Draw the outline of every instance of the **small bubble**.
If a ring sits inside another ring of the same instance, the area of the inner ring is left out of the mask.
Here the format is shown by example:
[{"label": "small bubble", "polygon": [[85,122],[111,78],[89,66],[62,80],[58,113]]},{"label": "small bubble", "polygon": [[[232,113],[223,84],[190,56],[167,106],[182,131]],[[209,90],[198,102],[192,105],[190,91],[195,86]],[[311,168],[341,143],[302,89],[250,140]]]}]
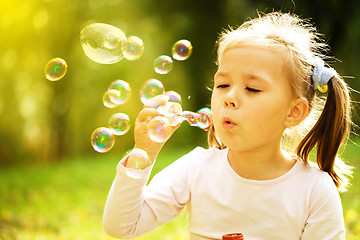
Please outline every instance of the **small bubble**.
[{"label": "small bubble", "polygon": [[109,90],[116,90],[120,93],[118,94],[112,94],[111,97],[111,101],[118,105],[126,103],[129,99],[131,95],[131,90],[130,85],[126,82],[122,80],[116,80],[112,82],[109,87]]},{"label": "small bubble", "polygon": [[108,152],[113,147],[115,142],[115,138],[112,132],[109,128],[101,127],[93,131],[93,132],[91,136],[91,143],[95,151],[102,153]]},{"label": "small bubble", "polygon": [[129,156],[130,157],[131,155],[132,161],[133,163],[134,161],[134,166],[131,166],[132,168],[137,169],[143,169],[150,165],[150,158],[147,152],[143,150],[138,148],[134,148],[131,152]]},{"label": "small bubble", "polygon": [[156,79],[151,79],[144,83],[144,84],[141,90],[140,91],[140,95],[142,103],[147,106],[151,103],[151,99],[154,98],[154,97],[165,93],[165,89],[161,81],[160,81]]},{"label": "small bubble", "polygon": [[144,46],[143,42],[139,37],[135,36],[129,36],[123,46],[123,50],[122,48],[124,58],[131,61],[139,59],[142,55],[144,50]]},{"label": "small bubble", "polygon": [[171,133],[171,127],[169,122],[167,118],[162,116],[156,116],[149,122],[148,127],[148,134],[150,138],[152,141],[160,143],[165,141],[170,137]]},{"label": "small bubble", "polygon": [[174,91],[168,91],[164,94],[167,96],[169,96],[169,101],[174,102],[178,102],[176,103],[182,104],[182,102],[181,95]]},{"label": "small bubble", "polygon": [[109,119],[108,123],[109,127],[114,135],[123,135],[127,133],[130,129],[130,119],[128,115],[124,113],[115,113],[117,114],[113,114]]},{"label": "small bubble", "polygon": [[173,61],[171,57],[164,55],[162,55],[155,59],[154,64],[153,64],[155,72],[159,74],[168,74],[172,69],[173,65]]},{"label": "small bubble", "polygon": [[200,115],[197,119],[196,123],[198,127],[206,131],[210,129],[212,125],[212,120],[211,115],[212,113],[210,109],[208,108],[202,108],[196,113]]},{"label": "small bubble", "polygon": [[190,41],[183,39],[184,40],[180,40],[175,43],[172,48],[172,54],[173,58],[179,61],[181,61],[185,60],[189,58],[192,52],[192,45]]},{"label": "small bubble", "polygon": [[120,100],[121,98],[121,96],[119,91],[114,89],[109,89],[104,93],[103,98],[103,102],[104,106],[110,108],[114,108],[118,106],[120,104],[117,102],[119,98]]},{"label": "small bubble", "polygon": [[61,58],[54,58],[50,60],[49,60],[45,67],[45,75],[47,79],[51,81],[55,81],[59,80],[64,77],[67,71],[67,64],[65,60]]}]

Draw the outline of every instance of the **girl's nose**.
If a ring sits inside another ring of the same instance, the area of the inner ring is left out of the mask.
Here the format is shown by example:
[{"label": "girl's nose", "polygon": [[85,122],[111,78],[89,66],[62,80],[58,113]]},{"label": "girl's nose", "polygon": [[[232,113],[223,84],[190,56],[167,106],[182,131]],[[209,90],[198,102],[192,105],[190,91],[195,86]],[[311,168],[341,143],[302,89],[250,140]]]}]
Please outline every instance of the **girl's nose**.
[{"label": "girl's nose", "polygon": [[239,102],[238,98],[233,94],[235,93],[231,93],[231,92],[227,94],[224,99],[224,107],[237,108],[239,108]]}]

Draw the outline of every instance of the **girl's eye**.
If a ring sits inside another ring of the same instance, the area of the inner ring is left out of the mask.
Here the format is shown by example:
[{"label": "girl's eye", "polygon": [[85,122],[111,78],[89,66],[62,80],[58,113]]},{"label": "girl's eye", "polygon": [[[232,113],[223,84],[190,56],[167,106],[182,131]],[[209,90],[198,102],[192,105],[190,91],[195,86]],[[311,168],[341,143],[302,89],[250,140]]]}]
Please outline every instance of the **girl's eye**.
[{"label": "girl's eye", "polygon": [[230,86],[229,84],[221,84],[217,85],[217,88],[226,88]]},{"label": "girl's eye", "polygon": [[250,92],[255,93],[261,92],[261,90],[249,87],[246,87],[246,90]]}]

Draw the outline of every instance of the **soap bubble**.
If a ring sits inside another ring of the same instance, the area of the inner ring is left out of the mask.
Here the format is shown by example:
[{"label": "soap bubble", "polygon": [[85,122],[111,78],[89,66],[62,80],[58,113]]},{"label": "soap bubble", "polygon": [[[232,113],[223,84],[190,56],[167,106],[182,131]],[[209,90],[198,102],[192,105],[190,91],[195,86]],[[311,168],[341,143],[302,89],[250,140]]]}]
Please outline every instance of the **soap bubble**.
[{"label": "soap bubble", "polygon": [[162,55],[155,59],[154,64],[153,64],[155,72],[159,74],[165,74],[169,73],[172,69],[173,65],[173,61],[172,58],[166,55]]},{"label": "soap bubble", "polygon": [[55,81],[59,80],[65,76],[67,69],[67,64],[65,60],[61,58],[52,58],[54,59],[49,60],[45,67],[45,75],[47,79],[51,81]]},{"label": "soap bubble", "polygon": [[126,82],[122,80],[116,80],[112,82],[109,87],[109,90],[116,90],[120,93],[118,95],[117,92],[110,94],[112,102],[118,105],[121,104],[123,104],[128,101],[131,95],[131,90],[130,85]]},{"label": "soap bubble", "polygon": [[212,120],[211,115],[212,113],[210,109],[208,108],[203,108],[196,112],[200,115],[197,119],[196,123],[198,127],[206,131],[210,129],[212,125]]},{"label": "soap bubble", "polygon": [[80,41],[83,49],[86,55],[92,60],[98,63],[105,64],[111,64],[115,63],[119,61],[123,58],[122,49],[123,44],[126,40],[126,36],[121,30],[114,26],[102,23],[94,23],[86,26],[81,30],[80,37]]},{"label": "soap bubble", "polygon": [[148,127],[148,134],[150,138],[152,141],[160,143],[165,141],[170,137],[171,133],[171,127],[167,118],[162,116],[156,116],[149,122]]},{"label": "soap bubble", "polygon": [[95,151],[102,153],[108,152],[113,147],[115,142],[115,138],[112,132],[109,128],[101,127],[94,130],[91,136],[91,143]]},{"label": "soap bubble", "polygon": [[127,133],[130,129],[131,124],[130,123],[130,119],[128,115],[124,113],[115,113],[109,118],[108,123],[109,127],[114,135],[123,135]]},{"label": "soap bubble", "polygon": [[181,61],[185,60],[189,58],[192,52],[192,47],[193,49],[191,42],[187,40],[179,40],[173,45],[172,50],[172,55],[174,59]]},{"label": "soap bubble", "polygon": [[182,117],[186,119],[188,121],[191,126],[198,126],[197,123],[198,118],[201,116],[200,114],[189,111],[183,111],[182,113]]},{"label": "soap bubble", "polygon": [[171,102],[167,102],[167,104],[166,105],[162,105],[157,107],[158,112],[163,115],[168,119],[170,126],[175,126],[182,122],[183,121],[182,114],[182,108],[180,104],[179,103]]},{"label": "soap bubble", "polygon": [[135,36],[129,36],[126,41],[123,45],[123,50],[122,48],[124,58],[131,61],[139,59],[143,53],[144,49],[144,45],[142,40],[139,37]]},{"label": "soap bubble", "polygon": [[132,162],[133,164],[130,166],[129,167],[136,169],[143,169],[151,165],[150,160],[150,158],[147,152],[143,150],[138,148],[134,148],[129,155],[130,158],[131,156]]},{"label": "soap bubble", "polygon": [[114,108],[119,105],[118,100],[121,99],[121,96],[119,91],[115,89],[109,89],[104,93],[103,98],[103,102],[104,106],[110,108]]},{"label": "soap bubble", "polygon": [[162,82],[156,79],[151,79],[144,83],[144,84],[141,90],[140,91],[141,100],[143,104],[147,106],[151,106],[151,99],[158,95],[164,94],[165,92],[164,86],[163,86]]},{"label": "soap bubble", "polygon": [[178,102],[176,103],[182,104],[182,102],[181,95],[174,91],[168,91],[164,94],[167,96],[169,96],[169,101],[174,102]]}]

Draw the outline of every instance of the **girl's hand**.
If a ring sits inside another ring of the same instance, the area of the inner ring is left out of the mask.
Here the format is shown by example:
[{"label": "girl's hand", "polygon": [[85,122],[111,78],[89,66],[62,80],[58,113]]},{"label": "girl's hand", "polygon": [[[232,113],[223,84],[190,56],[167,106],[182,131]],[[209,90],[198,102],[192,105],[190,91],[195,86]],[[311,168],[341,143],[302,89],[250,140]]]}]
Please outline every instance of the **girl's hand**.
[{"label": "girl's hand", "polygon": [[[162,116],[156,108],[143,107],[145,108],[140,111],[135,123],[134,136],[135,140],[135,144],[134,148],[138,148],[146,151],[149,155],[149,159],[148,164],[142,165],[141,169],[145,168],[152,164],[152,163],[156,158],[162,147],[166,141],[160,143],[152,141],[149,137],[148,132],[148,127],[149,123],[154,117],[158,116]],[[160,105],[165,105],[169,99],[164,96],[158,96],[153,99],[155,106]],[[138,166],[137,160],[132,158],[131,153],[128,159],[125,164],[125,167],[136,168],[134,167]],[[171,134],[182,124],[180,123],[177,125],[171,127]]]}]

